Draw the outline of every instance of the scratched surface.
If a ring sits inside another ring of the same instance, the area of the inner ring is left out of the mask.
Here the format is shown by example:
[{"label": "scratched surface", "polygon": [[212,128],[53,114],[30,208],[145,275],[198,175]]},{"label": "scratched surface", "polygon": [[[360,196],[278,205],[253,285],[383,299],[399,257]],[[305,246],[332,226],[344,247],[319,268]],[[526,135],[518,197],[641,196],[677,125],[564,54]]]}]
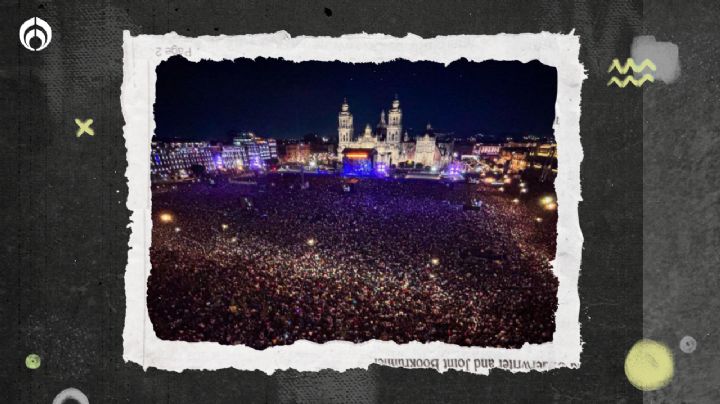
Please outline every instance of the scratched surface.
[{"label": "scratched surface", "polygon": [[[3,232],[1,300],[0,389],[11,402],[48,403],[63,389],[75,386],[96,403],[301,402],[407,402],[420,403],[493,401],[550,402],[639,402],[643,395],[628,383],[622,370],[625,353],[643,334],[643,230],[643,206],[643,168],[665,169],[662,163],[643,159],[644,146],[669,159],[676,158],[674,142],[661,149],[643,143],[643,95],[637,88],[607,88],[607,67],[613,58],[628,58],[633,37],[642,34],[642,2],[543,1],[535,3],[482,5],[474,1],[413,2],[357,1],[288,4],[284,1],[162,2],[112,0],[85,2],[67,0],[63,2],[3,2],[0,11],[2,57],[0,61],[0,158],[6,173],[2,179]],[[123,284],[127,250],[129,213],[126,209],[125,155],[119,97],[122,77],[122,29],[138,34],[160,34],[173,31],[189,36],[287,31],[294,35],[338,35],[365,31],[403,36],[409,32],[426,37],[451,34],[485,34],[575,30],[582,40],[581,60],[589,75],[582,88],[581,136],[585,155],[581,175],[584,201],[579,206],[585,244],[580,282],[582,335],[585,344],[581,369],[515,375],[497,370],[487,377],[451,372],[442,375],[430,370],[404,370],[373,366],[367,371],[301,373],[290,370],[273,375],[235,370],[168,372],[142,368],[122,362],[122,334],[125,306]],[[717,235],[691,233],[688,222],[686,235],[704,248],[681,239],[657,241],[659,249],[688,244],[682,255],[664,250],[660,277],[672,277],[668,264],[685,260],[685,253],[696,254],[688,268],[699,272],[684,281],[688,291],[702,279],[698,273],[712,267],[698,264]],[[19,46],[17,28],[32,16],[44,18],[54,30],[53,41],[43,52],[32,53]],[[691,90],[676,85],[650,90],[667,111],[656,114],[669,116],[677,104],[692,105]],[[706,345],[701,328],[680,327],[666,319],[656,327],[658,337],[693,335],[701,342],[694,359]],[[94,136],[76,137],[75,119],[93,119]],[[712,53],[685,34],[679,48],[692,46],[708,58]],[[25,367],[25,357],[33,352],[41,356],[43,365],[34,371]],[[711,104],[698,103],[693,123],[708,119]],[[718,122],[714,127],[695,124],[693,131],[708,141]],[[708,158],[684,166],[711,171],[716,163]],[[701,81],[709,73],[685,71],[679,80]],[[672,303],[680,317],[691,310],[679,296]],[[664,224],[679,226],[682,216],[668,216]],[[714,224],[707,213],[708,217],[694,219],[701,225]],[[684,391],[684,381],[675,381],[678,391]],[[650,184],[662,189],[661,179]],[[718,181],[706,173],[701,179]]]}]

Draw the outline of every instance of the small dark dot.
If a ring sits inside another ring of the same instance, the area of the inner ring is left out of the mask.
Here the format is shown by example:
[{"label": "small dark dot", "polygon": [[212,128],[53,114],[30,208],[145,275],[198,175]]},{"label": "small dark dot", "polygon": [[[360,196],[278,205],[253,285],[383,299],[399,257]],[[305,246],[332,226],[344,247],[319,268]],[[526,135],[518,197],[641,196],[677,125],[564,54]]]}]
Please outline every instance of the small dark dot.
[{"label": "small dark dot", "polygon": [[34,36],[29,40],[29,44],[33,49],[37,49],[43,44],[43,40],[36,36]]},{"label": "small dark dot", "polygon": [[185,30],[189,32],[190,30],[190,28],[188,28]]},{"label": "small dark dot", "polygon": [[325,6],[324,11],[325,15],[329,17],[332,16],[332,10],[326,7]]},{"label": "small dark dot", "polygon": [[41,4],[37,7],[40,9],[44,9],[46,7],[42,4]]},{"label": "small dark dot", "polygon": [[217,27],[214,28],[215,31],[219,31],[219,28]]},{"label": "small dark dot", "polygon": [[175,12],[179,11],[179,8],[175,8],[174,11],[177,11]]}]

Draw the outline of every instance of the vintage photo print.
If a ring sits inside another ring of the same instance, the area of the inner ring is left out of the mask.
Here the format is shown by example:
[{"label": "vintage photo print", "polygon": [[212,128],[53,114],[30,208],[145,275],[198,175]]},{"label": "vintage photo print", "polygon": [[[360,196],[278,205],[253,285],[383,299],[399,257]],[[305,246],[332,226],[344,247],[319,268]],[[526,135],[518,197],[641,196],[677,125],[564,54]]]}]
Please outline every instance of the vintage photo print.
[{"label": "vintage photo print", "polygon": [[582,245],[577,208],[580,197],[580,89],[584,75],[577,36],[550,33],[487,36],[406,37],[360,34],[339,37],[292,37],[283,31],[274,34],[188,38],[174,34],[133,36],[124,33],[124,77],[122,96],[132,217],[126,284],[125,359],[149,367],[172,370],[232,368],[264,371],[368,368],[369,364],[486,373],[493,368],[524,371],[580,366],[579,298],[577,288]]}]

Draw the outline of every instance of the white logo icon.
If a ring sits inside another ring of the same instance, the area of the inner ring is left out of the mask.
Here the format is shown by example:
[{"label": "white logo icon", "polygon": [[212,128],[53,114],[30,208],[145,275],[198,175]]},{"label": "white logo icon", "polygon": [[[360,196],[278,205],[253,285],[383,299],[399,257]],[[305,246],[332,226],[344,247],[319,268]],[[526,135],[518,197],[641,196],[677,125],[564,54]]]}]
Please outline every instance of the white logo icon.
[{"label": "white logo icon", "polygon": [[[20,28],[19,35],[20,41],[23,46],[29,50],[34,51],[40,51],[47,47],[51,41],[52,36],[52,32],[51,28],[47,22],[37,17],[33,17],[22,24]],[[35,39],[35,43],[31,44],[32,39]],[[38,40],[40,45],[36,45]]]}]

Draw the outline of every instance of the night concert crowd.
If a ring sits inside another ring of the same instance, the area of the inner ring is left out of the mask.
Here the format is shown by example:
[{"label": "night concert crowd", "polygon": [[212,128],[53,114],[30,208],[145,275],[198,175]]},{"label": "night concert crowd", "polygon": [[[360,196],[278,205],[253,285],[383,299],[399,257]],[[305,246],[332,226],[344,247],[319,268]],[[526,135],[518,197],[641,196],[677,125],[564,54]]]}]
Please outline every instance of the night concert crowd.
[{"label": "night concert crowd", "polygon": [[[333,340],[360,342],[376,339],[400,343],[438,341],[466,346],[520,347],[525,343],[540,343],[553,340],[558,282],[549,265],[555,254],[557,214],[545,212],[532,201],[517,202],[484,184],[447,184],[436,181],[364,179],[353,185],[350,193],[343,189],[343,179],[333,176],[306,176],[309,187],[300,187],[300,176],[273,174],[257,185],[192,183],[153,192],[153,223],[148,308],[155,331],[160,339],[241,344],[259,349],[306,340],[320,343]],[[483,202],[478,209],[466,209],[470,201]]]}]

